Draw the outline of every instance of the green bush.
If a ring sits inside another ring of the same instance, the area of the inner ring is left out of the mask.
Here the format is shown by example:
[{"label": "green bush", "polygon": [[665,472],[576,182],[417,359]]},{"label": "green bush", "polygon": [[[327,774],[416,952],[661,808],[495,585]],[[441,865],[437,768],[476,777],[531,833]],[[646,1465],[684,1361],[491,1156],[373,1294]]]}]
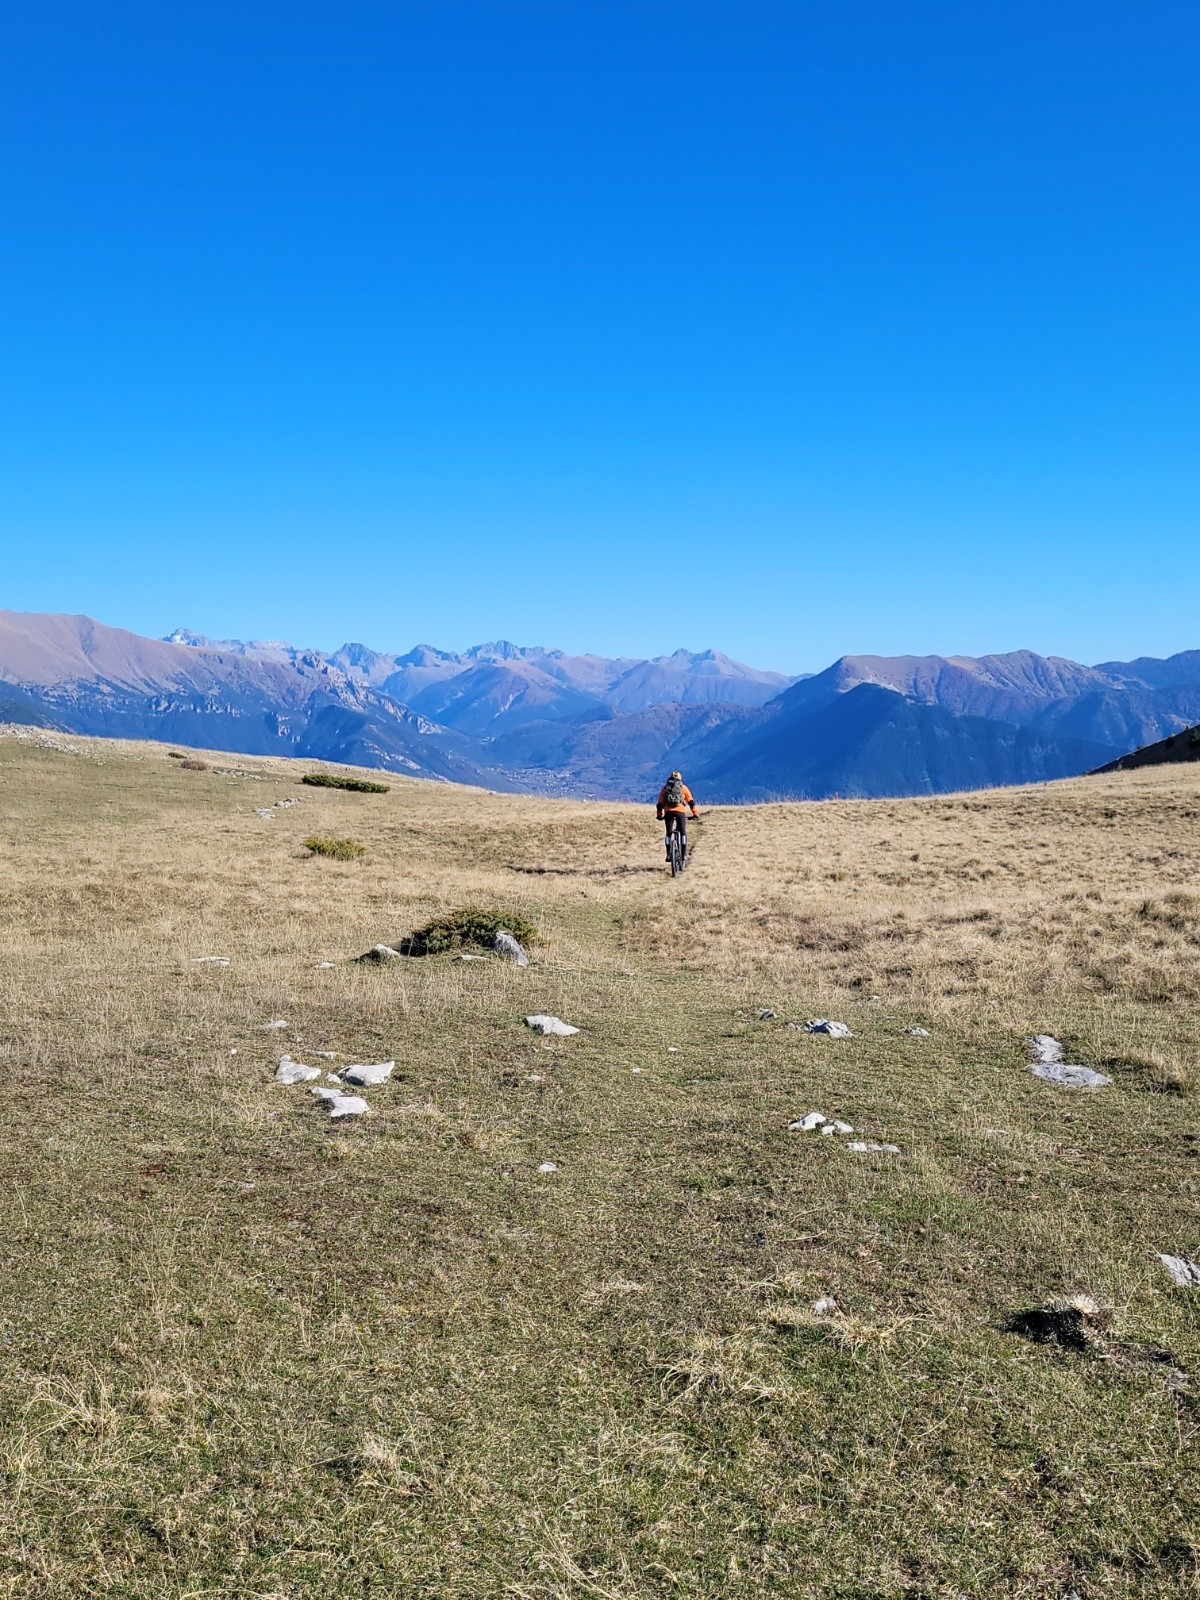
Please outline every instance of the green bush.
[{"label": "green bush", "polygon": [[420,956],[439,954],[468,944],[489,948],[494,934],[502,930],[511,934],[524,946],[538,940],[538,931],[529,919],[518,913],[494,911],[476,907],[466,907],[437,918],[397,942],[395,948],[405,955]]},{"label": "green bush", "polygon": [[302,842],[313,854],[345,860],[357,859],[365,854],[365,846],[351,838],[342,838],[327,836],[311,836]]},{"label": "green bush", "polygon": [[303,776],[301,782],[308,786],[334,788],[362,793],[387,793],[390,785],[338,774],[312,773]]}]

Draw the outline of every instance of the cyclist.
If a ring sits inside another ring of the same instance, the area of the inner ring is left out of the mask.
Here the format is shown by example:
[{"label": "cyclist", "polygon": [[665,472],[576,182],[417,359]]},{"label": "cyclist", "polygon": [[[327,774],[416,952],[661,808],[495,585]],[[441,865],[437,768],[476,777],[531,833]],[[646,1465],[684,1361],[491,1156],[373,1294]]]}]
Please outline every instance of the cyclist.
[{"label": "cyclist", "polygon": [[692,793],[684,783],[680,771],[673,771],[659,793],[656,804],[658,820],[665,822],[666,834],[666,859],[670,861],[671,833],[676,832],[680,834],[681,859],[686,862],[687,850],[687,813],[689,808],[693,819],[699,816]]}]

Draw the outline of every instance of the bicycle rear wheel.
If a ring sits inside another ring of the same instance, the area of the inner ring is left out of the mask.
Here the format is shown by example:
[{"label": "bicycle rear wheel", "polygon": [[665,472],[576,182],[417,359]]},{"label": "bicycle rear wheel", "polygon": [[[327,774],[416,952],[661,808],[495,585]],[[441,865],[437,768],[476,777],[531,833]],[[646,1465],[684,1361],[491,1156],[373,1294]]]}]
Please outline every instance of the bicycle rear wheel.
[{"label": "bicycle rear wheel", "polygon": [[679,831],[673,828],[670,837],[670,854],[671,876],[678,876],[683,868],[682,854]]}]

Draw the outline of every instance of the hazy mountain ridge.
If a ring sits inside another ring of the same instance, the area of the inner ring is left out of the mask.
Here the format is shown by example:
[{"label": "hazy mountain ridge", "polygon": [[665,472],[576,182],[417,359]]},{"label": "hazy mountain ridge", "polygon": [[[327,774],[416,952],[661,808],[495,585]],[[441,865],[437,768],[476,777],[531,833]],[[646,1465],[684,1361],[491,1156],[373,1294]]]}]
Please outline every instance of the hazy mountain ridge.
[{"label": "hazy mountain ridge", "polygon": [[664,770],[680,765],[710,800],[912,793],[1030,781],[1087,771],[1200,722],[1200,651],[1091,666],[1024,650],[982,657],[845,655],[821,673],[797,679],[757,670],[710,649],[635,661],[494,641],[457,653],[422,644],[401,655],[350,642],[329,653],[276,641],[215,641],[181,627],[165,640],[149,639],[81,617],[0,612],[0,714],[69,731],[155,738],[188,745],[339,760],[497,788],[634,798],[653,793]]}]

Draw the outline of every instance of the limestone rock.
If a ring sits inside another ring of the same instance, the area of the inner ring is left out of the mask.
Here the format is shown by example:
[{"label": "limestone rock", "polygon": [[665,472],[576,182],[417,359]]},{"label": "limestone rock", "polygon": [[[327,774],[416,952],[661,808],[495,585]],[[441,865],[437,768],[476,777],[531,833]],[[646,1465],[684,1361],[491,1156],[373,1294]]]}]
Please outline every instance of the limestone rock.
[{"label": "limestone rock", "polygon": [[320,1076],[321,1068],[308,1066],[295,1061],[287,1054],[281,1058],[276,1071],[275,1080],[278,1084],[291,1085],[302,1082],[310,1082]]},{"label": "limestone rock", "polygon": [[1158,1258],[1177,1286],[1183,1288],[1200,1288],[1200,1265],[1193,1261],[1182,1257],[1159,1253]]},{"label": "limestone rock", "polygon": [[383,1063],[350,1065],[341,1070],[340,1077],[347,1083],[357,1086],[378,1086],[388,1081],[395,1066],[394,1059]]},{"label": "limestone rock", "polygon": [[576,1034],[581,1030],[577,1027],[567,1024],[555,1016],[544,1014],[529,1015],[524,1019],[526,1026],[543,1035],[551,1036],[564,1037]]},{"label": "limestone rock", "polygon": [[337,1089],[315,1086],[310,1092],[327,1104],[332,1119],[365,1114],[370,1110],[367,1101],[359,1096],[346,1095]]},{"label": "limestone rock", "polygon": [[519,941],[510,933],[504,930],[497,930],[492,937],[491,947],[494,952],[522,967],[528,966],[528,956]]}]

